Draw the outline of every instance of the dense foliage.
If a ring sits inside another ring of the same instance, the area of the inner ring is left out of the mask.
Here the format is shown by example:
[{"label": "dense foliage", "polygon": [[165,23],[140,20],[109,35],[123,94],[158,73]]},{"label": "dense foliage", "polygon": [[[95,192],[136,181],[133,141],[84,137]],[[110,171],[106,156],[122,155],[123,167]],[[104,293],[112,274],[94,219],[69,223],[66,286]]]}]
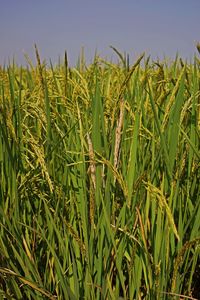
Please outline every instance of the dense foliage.
[{"label": "dense foliage", "polygon": [[2,299],[120,299],[181,299],[181,294],[191,299],[200,298],[199,282],[200,264],[200,94],[200,62],[196,56],[192,64],[186,63],[178,57],[172,62],[153,61],[142,55],[134,65],[130,66],[127,58],[114,49],[120,58],[119,63],[108,62],[96,56],[92,65],[86,65],[82,56],[75,68],[69,68],[66,54],[63,64],[55,65],[42,63],[36,47],[37,67],[33,66],[29,60],[27,67],[18,67],[14,63],[0,69],[0,290]]}]

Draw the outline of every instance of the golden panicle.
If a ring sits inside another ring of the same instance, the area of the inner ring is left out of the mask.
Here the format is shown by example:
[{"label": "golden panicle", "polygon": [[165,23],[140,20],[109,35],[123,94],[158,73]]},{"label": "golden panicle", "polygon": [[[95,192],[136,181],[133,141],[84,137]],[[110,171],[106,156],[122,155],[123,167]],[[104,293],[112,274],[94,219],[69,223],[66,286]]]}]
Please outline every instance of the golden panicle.
[{"label": "golden panicle", "polygon": [[175,223],[171,210],[163,193],[160,189],[156,187],[152,184],[148,182],[144,182],[146,186],[147,189],[151,194],[158,202],[158,204],[161,210],[164,209],[169,223],[170,224],[175,236],[179,242],[180,239]]}]

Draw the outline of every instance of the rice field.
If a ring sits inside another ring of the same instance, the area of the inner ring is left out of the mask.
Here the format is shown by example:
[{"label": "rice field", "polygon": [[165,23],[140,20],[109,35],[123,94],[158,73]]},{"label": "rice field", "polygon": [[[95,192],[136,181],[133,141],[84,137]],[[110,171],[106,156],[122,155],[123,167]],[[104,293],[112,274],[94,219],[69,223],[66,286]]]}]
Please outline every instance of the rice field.
[{"label": "rice field", "polygon": [[69,67],[67,53],[58,65],[42,62],[37,47],[35,47],[37,63],[35,67],[27,56],[27,66],[18,66],[13,62],[0,68],[0,299],[44,299],[73,300],[78,299],[95,300],[190,299],[200,299],[200,86],[200,61],[197,55],[190,64],[178,56],[171,62],[153,60],[143,54],[131,65],[127,56],[112,48],[118,59],[117,64],[96,55],[92,64],[86,64],[83,55],[79,59],[75,68]]}]

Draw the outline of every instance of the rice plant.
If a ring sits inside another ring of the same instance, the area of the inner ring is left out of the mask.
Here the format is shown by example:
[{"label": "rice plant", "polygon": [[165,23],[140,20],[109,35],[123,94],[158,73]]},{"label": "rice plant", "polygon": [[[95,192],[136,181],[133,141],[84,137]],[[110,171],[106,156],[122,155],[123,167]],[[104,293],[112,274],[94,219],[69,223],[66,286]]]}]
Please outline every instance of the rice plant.
[{"label": "rice plant", "polygon": [[118,63],[109,62],[96,55],[92,64],[86,65],[83,55],[74,69],[69,67],[66,52],[62,64],[56,65],[43,63],[35,45],[37,65],[33,65],[28,58],[26,67],[18,66],[14,63],[0,67],[0,270],[0,293],[2,299],[93,299],[97,300],[136,299],[199,299],[200,261],[200,78],[200,60],[195,56],[192,63],[185,62],[177,56],[174,62],[154,61],[142,54],[131,67],[128,57],[112,47],[119,59]]}]

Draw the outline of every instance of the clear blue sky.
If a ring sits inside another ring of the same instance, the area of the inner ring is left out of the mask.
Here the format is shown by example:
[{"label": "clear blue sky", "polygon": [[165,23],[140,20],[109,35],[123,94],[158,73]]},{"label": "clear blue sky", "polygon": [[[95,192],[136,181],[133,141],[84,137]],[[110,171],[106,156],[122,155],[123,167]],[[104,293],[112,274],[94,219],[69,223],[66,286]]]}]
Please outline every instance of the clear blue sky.
[{"label": "clear blue sky", "polygon": [[20,64],[25,62],[23,52],[27,53],[34,61],[34,43],[37,43],[42,59],[48,60],[50,57],[55,63],[60,55],[62,58],[66,49],[71,66],[76,62],[82,46],[84,46],[86,58],[90,62],[94,56],[96,49],[101,56],[110,58],[115,56],[109,46],[112,45],[121,51],[129,53],[132,58],[136,57],[144,51],[154,57],[158,57],[163,58],[163,55],[173,58],[177,51],[184,58],[190,59],[196,51],[195,43],[200,40],[200,0],[0,0],[0,64],[2,64],[15,56],[16,61]]}]

